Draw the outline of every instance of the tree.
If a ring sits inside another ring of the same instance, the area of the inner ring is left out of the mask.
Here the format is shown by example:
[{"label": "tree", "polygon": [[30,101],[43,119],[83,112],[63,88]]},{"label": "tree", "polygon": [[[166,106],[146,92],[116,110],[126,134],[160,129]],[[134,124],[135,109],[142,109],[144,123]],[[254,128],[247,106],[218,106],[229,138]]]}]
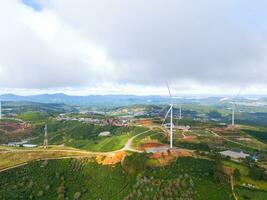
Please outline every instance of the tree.
[{"label": "tree", "polygon": [[229,178],[225,172],[222,162],[223,161],[219,158],[221,157],[217,157],[216,161],[215,159],[214,175],[215,180],[219,181],[220,183],[224,183],[229,181]]},{"label": "tree", "polygon": [[211,110],[208,114],[208,115],[210,118],[214,118],[217,119],[223,117],[221,115],[218,111],[214,110],[212,112]]},{"label": "tree", "polygon": [[234,179],[236,180],[240,180],[241,175],[239,170],[237,169],[235,169],[233,175]]}]

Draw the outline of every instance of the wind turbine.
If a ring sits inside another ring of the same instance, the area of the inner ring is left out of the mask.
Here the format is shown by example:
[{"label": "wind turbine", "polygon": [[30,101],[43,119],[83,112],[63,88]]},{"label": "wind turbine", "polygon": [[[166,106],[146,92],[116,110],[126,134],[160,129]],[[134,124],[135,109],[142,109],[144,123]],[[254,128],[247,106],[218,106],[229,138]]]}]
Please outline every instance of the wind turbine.
[{"label": "wind turbine", "polygon": [[44,146],[43,144],[45,150],[46,149],[48,148],[48,138],[47,129],[47,125],[46,123],[44,130]]},{"label": "wind turbine", "polygon": [[179,118],[181,121],[182,117],[182,105],[180,103],[179,112]]},{"label": "wind turbine", "polygon": [[241,90],[239,90],[238,94],[233,98],[232,105],[232,127],[236,126],[235,125],[235,103],[236,105],[235,100],[240,94]]},{"label": "wind turbine", "polygon": [[164,120],[162,124],[163,125],[166,119],[169,115],[170,113],[170,133],[169,131],[170,137],[170,148],[173,148],[173,101],[170,89],[168,84],[167,82],[168,92],[169,90],[170,102],[170,107],[165,116]]},{"label": "wind turbine", "polygon": [[2,119],[2,102],[0,98],[0,119]]}]

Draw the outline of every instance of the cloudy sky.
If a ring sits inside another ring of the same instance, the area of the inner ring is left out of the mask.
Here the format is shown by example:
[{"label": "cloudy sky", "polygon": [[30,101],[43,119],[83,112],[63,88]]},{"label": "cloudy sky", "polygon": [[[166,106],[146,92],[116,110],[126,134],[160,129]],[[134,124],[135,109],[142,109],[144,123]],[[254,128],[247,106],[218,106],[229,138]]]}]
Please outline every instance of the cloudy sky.
[{"label": "cloudy sky", "polygon": [[93,94],[167,94],[165,83],[167,80],[176,94],[204,94],[235,93],[241,88],[243,93],[260,94],[267,94],[267,1],[261,0],[217,0],[113,0],[1,0],[0,13],[0,93],[10,92],[20,94],[52,93],[59,92],[82,95]]}]

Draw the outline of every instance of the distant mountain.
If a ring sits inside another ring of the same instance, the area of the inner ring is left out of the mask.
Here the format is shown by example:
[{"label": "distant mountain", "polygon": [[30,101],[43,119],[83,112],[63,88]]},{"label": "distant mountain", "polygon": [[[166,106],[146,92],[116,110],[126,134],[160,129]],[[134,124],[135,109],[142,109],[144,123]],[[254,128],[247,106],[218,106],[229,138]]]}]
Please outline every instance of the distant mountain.
[{"label": "distant mountain", "polygon": [[2,104],[2,113],[5,114],[19,114],[27,112],[42,112],[57,113],[72,112],[76,112],[79,110],[74,106],[68,105],[61,103],[41,103],[37,102],[21,101],[3,101]]},{"label": "distant mountain", "polygon": [[[27,102],[50,103],[65,104],[78,106],[99,107],[115,107],[132,105],[139,104],[169,104],[169,96],[146,96],[124,95],[100,95],[78,96],[74,96],[68,95],[61,93],[57,93],[55,94],[42,94],[38,95],[22,96],[11,94],[6,94],[0,95],[0,99],[3,101]],[[194,104],[211,105],[215,104],[230,103],[230,98],[222,102],[222,96],[215,97],[203,96],[202,97],[196,96],[186,96],[188,97],[179,98],[173,97],[174,104]],[[245,101],[256,101],[254,100],[248,100],[245,98],[241,98]],[[260,99],[265,101],[263,97],[259,97]]]},{"label": "distant mountain", "polygon": [[158,96],[145,96],[123,95],[99,95],[79,96],[75,96],[67,95],[62,93],[58,93],[56,94],[44,94],[38,95],[22,96],[11,94],[6,94],[0,95],[0,99],[3,101],[12,101],[27,102],[50,103],[62,103],[71,105],[90,106],[107,106],[105,107],[123,106],[137,104],[148,104],[152,103],[153,104],[166,103],[170,100],[166,97]]}]

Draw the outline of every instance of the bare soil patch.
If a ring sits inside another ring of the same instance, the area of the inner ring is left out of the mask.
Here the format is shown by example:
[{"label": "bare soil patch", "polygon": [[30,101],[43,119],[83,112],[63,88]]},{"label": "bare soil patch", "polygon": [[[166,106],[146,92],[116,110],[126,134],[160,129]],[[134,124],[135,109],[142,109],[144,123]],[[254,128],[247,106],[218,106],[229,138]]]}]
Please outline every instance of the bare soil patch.
[{"label": "bare soil patch", "polygon": [[107,165],[115,165],[115,164],[123,162],[124,158],[128,155],[124,152],[126,151],[118,151],[118,152],[107,154],[109,155],[105,156],[100,155],[96,157],[96,160],[98,164]]},{"label": "bare soil patch", "polygon": [[192,152],[185,150],[173,149],[171,149],[165,152],[161,152],[153,153],[153,154],[149,156],[149,158],[159,160],[157,161],[161,164],[159,165],[166,165],[170,163],[172,161],[178,158],[179,157],[191,157],[193,156]]}]

